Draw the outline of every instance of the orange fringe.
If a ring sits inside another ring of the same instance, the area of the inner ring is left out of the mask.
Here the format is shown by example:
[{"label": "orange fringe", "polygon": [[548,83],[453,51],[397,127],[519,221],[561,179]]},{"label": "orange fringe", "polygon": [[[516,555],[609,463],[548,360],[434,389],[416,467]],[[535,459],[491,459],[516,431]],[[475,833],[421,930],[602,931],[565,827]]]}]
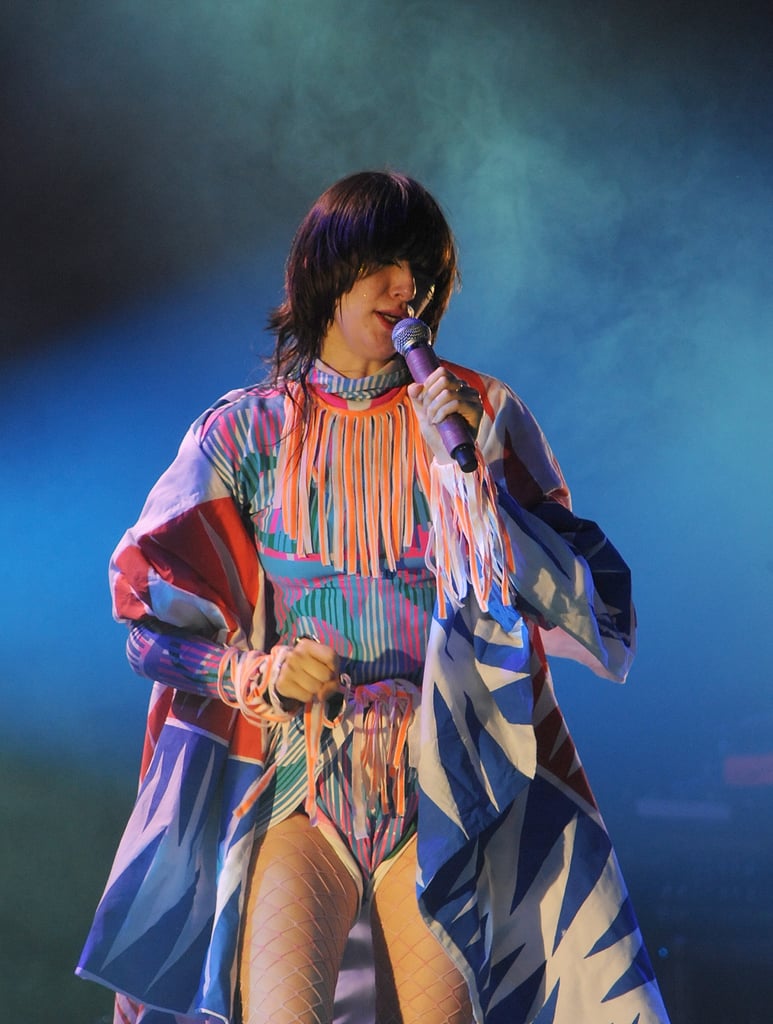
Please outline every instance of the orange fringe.
[{"label": "orange fringe", "polygon": [[[352,754],[352,787],[354,799],[354,836],[361,839],[367,835],[366,812],[375,810],[379,796],[382,809],[391,806],[395,814],[401,816],[405,814],[405,750],[414,708],[413,698],[403,681],[384,680],[380,682],[356,687],[352,706],[354,735]],[[393,784],[390,802],[389,782]]]},{"label": "orange fringe", "polygon": [[512,546],[497,504],[495,483],[485,462],[479,458],[477,470],[470,474],[463,473],[455,463],[442,465],[433,462],[431,468],[431,505],[433,512],[433,551],[431,557],[437,581],[438,612],[442,618],[447,614],[448,600],[456,608],[462,603],[471,583],[478,604],[483,611],[487,610],[492,584],[499,584],[503,604],[511,605],[511,588],[510,575],[516,572]]},{"label": "orange fringe", "polygon": [[[345,700],[340,712],[333,720],[327,715],[327,702],[310,701],[303,707],[306,772],[306,792],[304,808],[312,826],[318,823],[316,773],[325,729],[335,729],[343,725],[353,731],[352,768],[352,788],[355,806],[354,837],[361,838],[367,834],[366,812],[374,809],[379,796],[383,808],[391,805],[396,814],[405,815],[405,752],[414,709],[413,686],[409,682],[388,680],[352,688],[349,676],[341,675],[345,690]],[[221,660],[217,683],[219,696],[228,706],[237,707],[247,719],[265,731],[272,725],[281,724],[283,732],[282,742],[273,762],[248,788],[234,813],[239,819],[245,815],[268,788],[289,748],[288,727],[295,713],[282,710],[275,685],[287,648],[278,645],[268,654],[230,649]],[[236,698],[229,698],[223,684],[228,672],[233,683]]]},{"label": "orange fringe", "polygon": [[[414,707],[412,685],[403,681],[386,680],[373,684],[362,684],[351,689],[349,677],[341,676],[347,690],[344,706],[333,721],[327,717],[325,703],[311,701],[304,707],[304,731],[306,747],[307,789],[304,809],[312,825],[317,823],[316,767],[320,753],[322,734],[325,728],[334,729],[346,723],[353,730],[352,765],[352,790],[354,802],[354,836],[361,839],[367,835],[366,811],[375,810],[377,798],[381,797],[381,806],[385,808],[391,804],[396,815],[405,815],[405,753]],[[389,787],[390,781],[392,785],[391,802]]]},{"label": "orange fringe", "polygon": [[[313,534],[322,562],[350,575],[359,572],[374,577],[380,576],[382,558],[391,572],[395,571],[401,552],[412,543],[416,524],[412,496],[416,478],[427,496],[430,492],[429,460],[419,427],[404,387],[399,390],[393,401],[363,411],[327,405],[322,397],[311,400],[308,428],[304,439],[300,392],[285,399],[285,427],[278,454],[274,508],[281,508],[284,530],[296,543],[299,557],[314,553]],[[310,494],[317,489],[318,503],[316,525],[312,523]]]}]

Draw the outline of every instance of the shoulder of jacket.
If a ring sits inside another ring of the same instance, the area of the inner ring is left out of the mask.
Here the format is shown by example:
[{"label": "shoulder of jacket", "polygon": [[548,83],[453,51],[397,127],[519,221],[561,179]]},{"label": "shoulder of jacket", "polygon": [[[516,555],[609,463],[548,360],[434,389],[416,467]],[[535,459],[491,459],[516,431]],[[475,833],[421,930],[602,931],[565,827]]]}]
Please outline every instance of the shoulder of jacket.
[{"label": "shoulder of jacket", "polygon": [[203,413],[197,419],[192,426],[192,430],[200,442],[205,440],[212,432],[222,428],[226,429],[233,419],[245,415],[254,416],[263,414],[282,413],[284,406],[284,392],[275,386],[262,383],[228,391]]}]

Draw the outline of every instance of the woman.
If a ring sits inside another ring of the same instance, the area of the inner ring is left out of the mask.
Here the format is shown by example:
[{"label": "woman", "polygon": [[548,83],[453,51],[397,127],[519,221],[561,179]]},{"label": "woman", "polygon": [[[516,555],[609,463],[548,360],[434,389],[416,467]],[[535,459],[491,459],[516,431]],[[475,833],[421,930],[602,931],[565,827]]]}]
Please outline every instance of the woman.
[{"label": "woman", "polygon": [[[457,278],[454,239],[436,202],[419,183],[400,175],[367,172],[343,179],[321,195],[299,228],[287,262],[285,300],[269,318],[276,340],[272,373],[265,384],[229,393],[195,423],[114,555],[111,572],[116,617],[130,624],[129,659],[153,684],[140,791],[78,971],[117,990],[116,1020],[158,1024],[185,1021],[328,1022],[346,937],[364,900],[372,910],[378,1024],[604,1020],[649,1022],[667,1019],[606,833],[552,693],[544,648],[583,659],[602,675],[623,680],[632,657],[633,627],[627,568],[595,525],[572,516],[563,477],[539,428],[521,402],[501,382],[444,363],[422,384],[414,383],[392,343],[392,328],[405,317],[420,317],[436,332]],[[463,474],[446,453],[435,427],[453,412],[463,416],[478,444],[476,471]]]}]

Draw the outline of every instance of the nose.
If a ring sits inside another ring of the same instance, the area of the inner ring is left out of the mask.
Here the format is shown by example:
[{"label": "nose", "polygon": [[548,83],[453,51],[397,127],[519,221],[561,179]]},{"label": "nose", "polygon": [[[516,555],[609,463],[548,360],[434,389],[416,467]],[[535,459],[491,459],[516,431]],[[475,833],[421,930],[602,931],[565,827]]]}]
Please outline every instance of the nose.
[{"label": "nose", "polygon": [[390,293],[401,301],[410,302],[416,297],[416,284],[410,264],[405,261],[400,261],[392,266],[392,272],[390,282]]}]

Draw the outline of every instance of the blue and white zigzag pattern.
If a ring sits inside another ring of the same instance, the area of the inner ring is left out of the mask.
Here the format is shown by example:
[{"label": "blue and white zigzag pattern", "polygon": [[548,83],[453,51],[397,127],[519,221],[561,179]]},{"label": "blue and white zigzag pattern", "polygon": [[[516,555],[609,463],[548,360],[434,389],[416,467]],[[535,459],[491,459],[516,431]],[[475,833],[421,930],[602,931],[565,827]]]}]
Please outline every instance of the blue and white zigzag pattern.
[{"label": "blue and white zigzag pattern", "polygon": [[[470,983],[477,1022],[488,1024],[663,1024],[668,1019],[606,829],[595,807],[535,759],[534,718],[557,708],[548,679],[541,693],[539,710],[532,707],[532,676],[543,669],[529,647],[527,631],[519,621],[507,632],[491,617],[469,603],[443,622],[436,621],[431,632],[423,708],[419,847],[420,903],[426,921]],[[487,685],[493,677],[500,683],[494,690]]]}]

